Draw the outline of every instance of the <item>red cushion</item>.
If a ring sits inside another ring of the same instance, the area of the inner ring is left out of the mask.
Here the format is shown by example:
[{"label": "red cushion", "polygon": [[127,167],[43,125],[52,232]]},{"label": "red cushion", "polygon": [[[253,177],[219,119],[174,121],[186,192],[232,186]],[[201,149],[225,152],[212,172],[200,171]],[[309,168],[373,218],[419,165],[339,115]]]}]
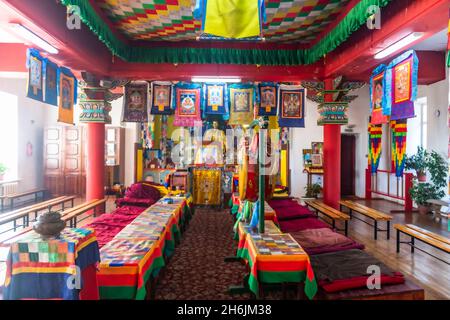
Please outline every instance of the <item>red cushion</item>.
[{"label": "red cushion", "polygon": [[[319,281],[319,286],[325,291],[329,293],[334,292],[342,291],[350,289],[363,288],[367,288],[367,280],[370,276],[360,276],[362,277],[357,277],[346,279],[337,280],[330,282],[326,280]],[[396,272],[391,276],[385,275],[381,275],[380,280],[381,285],[396,284],[401,284],[405,282],[403,274]]]},{"label": "red cushion", "polygon": [[280,226],[281,230],[282,231],[286,233],[304,230],[309,229],[330,228],[330,226],[316,218],[305,218],[303,219],[287,220],[283,221],[279,221]]},{"label": "red cushion", "polygon": [[286,220],[298,219],[303,218],[315,218],[316,216],[314,213],[305,207],[298,205],[296,206],[289,206],[280,208],[276,208],[274,209],[276,213],[277,217],[279,221]]}]

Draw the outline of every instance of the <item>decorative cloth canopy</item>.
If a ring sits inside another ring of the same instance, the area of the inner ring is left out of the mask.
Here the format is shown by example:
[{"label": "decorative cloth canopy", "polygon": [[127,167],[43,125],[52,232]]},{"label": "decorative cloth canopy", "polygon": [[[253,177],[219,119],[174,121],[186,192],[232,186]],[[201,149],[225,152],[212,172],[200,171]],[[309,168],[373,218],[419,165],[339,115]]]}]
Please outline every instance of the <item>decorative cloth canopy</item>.
[{"label": "decorative cloth canopy", "polygon": [[305,127],[304,115],[306,91],[305,89],[298,85],[280,85],[278,89],[278,122],[280,127]]}]

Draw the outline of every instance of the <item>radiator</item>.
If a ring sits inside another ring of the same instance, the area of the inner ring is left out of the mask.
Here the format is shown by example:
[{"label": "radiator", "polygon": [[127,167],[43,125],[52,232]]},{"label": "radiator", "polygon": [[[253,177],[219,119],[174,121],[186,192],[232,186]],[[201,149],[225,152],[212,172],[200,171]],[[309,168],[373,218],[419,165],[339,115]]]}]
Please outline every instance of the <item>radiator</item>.
[{"label": "radiator", "polygon": [[13,183],[8,183],[3,185],[3,195],[5,196],[13,194],[18,192],[18,183],[16,182],[11,182]]}]

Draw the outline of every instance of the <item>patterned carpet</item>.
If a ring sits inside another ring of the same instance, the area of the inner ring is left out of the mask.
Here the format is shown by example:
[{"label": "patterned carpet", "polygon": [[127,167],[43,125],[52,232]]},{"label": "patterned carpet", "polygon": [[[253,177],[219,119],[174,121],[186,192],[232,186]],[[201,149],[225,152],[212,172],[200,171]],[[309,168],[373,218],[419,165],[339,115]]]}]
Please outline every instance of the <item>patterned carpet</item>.
[{"label": "patterned carpet", "polygon": [[195,214],[175,251],[174,255],[159,278],[155,294],[155,299],[174,300],[215,300],[238,299],[249,299],[251,294],[237,295],[232,296],[227,292],[229,285],[240,285],[246,273],[246,267],[238,262],[224,262],[225,257],[234,255],[238,244],[233,239],[233,222],[228,210],[197,208]]}]

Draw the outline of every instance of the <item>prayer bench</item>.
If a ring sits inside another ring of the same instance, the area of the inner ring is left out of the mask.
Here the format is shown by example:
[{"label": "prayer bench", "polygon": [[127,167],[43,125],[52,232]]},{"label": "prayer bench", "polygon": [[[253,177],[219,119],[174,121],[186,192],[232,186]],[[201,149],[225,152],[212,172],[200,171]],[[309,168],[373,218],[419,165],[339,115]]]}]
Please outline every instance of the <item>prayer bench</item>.
[{"label": "prayer bench", "polygon": [[[415,246],[415,239],[419,240],[435,248],[450,254],[450,239],[419,227],[412,224],[408,224],[404,225],[400,224],[395,224],[394,227],[397,231],[397,248],[396,246],[397,253],[400,252],[400,243],[404,243],[410,245],[412,254],[415,248],[426,253],[447,264],[450,264],[450,263],[438,257],[431,254],[430,253]],[[401,233],[405,234],[411,237],[411,241],[400,241]]]},{"label": "prayer bench", "polygon": [[4,209],[4,202],[5,200],[9,200],[9,204],[10,210],[13,210],[14,206],[14,200],[18,198],[27,196],[32,195],[34,195],[36,203],[38,200],[38,195],[41,194],[41,200],[43,200],[47,191],[46,189],[36,188],[38,189],[34,189],[23,192],[0,196],[0,200],[1,210],[2,212]]},{"label": "prayer bench", "polygon": [[[323,214],[332,220],[332,225],[333,229],[335,229],[339,231],[344,231],[344,232],[347,237],[348,233],[348,221],[350,220],[350,216],[325,204],[323,202],[316,200],[306,200],[305,203],[310,207],[316,210],[317,215],[319,212]],[[336,221],[342,221],[344,224],[344,229],[338,229],[336,226]]]},{"label": "prayer bench", "polygon": [[[392,216],[386,214],[377,210],[368,207],[358,203],[348,200],[342,200],[339,202],[341,211],[343,207],[347,207],[349,210],[350,217],[357,219],[369,225],[374,227],[374,239],[377,240],[377,232],[386,232],[388,241],[390,238],[390,221],[392,220]],[[362,219],[357,218],[353,216],[353,211],[373,220],[375,224],[371,224],[366,221]],[[386,229],[382,229],[378,228],[378,223],[384,221],[386,222]]]}]

